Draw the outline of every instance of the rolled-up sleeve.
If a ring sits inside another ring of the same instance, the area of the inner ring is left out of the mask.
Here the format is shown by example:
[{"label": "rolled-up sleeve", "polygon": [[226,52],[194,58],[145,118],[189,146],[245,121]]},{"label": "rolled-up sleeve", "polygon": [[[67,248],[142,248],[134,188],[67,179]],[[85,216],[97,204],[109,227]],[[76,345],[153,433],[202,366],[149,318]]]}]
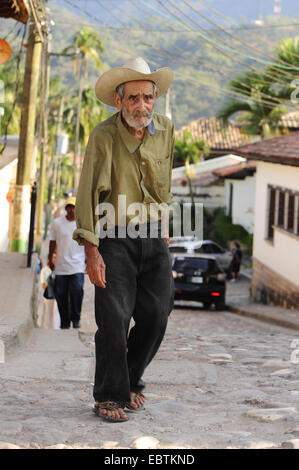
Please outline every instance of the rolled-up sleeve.
[{"label": "rolled-up sleeve", "polygon": [[75,216],[77,227],[73,234],[73,239],[80,245],[84,245],[84,239],[97,247],[99,243],[99,238],[96,232],[96,226],[98,218],[96,208],[99,203],[99,199],[101,191],[107,192],[111,191],[111,138],[101,136],[96,127],[90,136],[86,150],[76,198]]}]

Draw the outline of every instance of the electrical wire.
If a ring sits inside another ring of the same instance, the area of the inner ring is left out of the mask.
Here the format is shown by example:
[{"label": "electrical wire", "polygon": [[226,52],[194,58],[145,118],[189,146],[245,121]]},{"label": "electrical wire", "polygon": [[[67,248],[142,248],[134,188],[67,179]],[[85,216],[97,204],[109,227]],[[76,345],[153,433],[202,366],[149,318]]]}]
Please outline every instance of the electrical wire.
[{"label": "electrical wire", "polygon": [[[207,42],[223,54],[235,61],[236,61],[249,68],[255,72],[261,73],[261,69],[259,69],[239,60],[226,52],[227,49],[238,54],[246,57],[255,61],[262,63],[262,64],[275,65],[266,61],[258,59],[243,53],[238,49],[232,48],[228,45],[226,41],[220,40],[218,36],[213,33],[213,34],[220,43],[224,43],[226,46],[225,48],[222,44],[217,45],[214,40],[206,36],[198,31],[199,36],[203,38]],[[209,31],[190,17],[170,0],[166,0],[174,8],[183,14],[187,18],[203,30],[209,33]],[[168,8],[165,4],[165,0],[162,2],[161,0],[156,0],[160,5],[168,11],[174,16],[181,22],[191,29],[191,26],[179,17]],[[271,74],[264,72],[264,75],[269,77],[274,78]],[[275,80],[285,85],[283,81],[276,78],[275,76]],[[295,67],[297,68],[299,72],[299,68]]]},{"label": "electrical wire", "polygon": [[[272,101],[268,101],[255,98],[251,96],[250,92],[246,93],[251,102],[262,103],[273,108],[277,107],[273,103],[273,97],[270,95],[264,95]],[[80,10],[84,12],[98,23],[102,22],[96,17],[83,10],[77,5],[73,4],[70,0],[64,0],[68,3]],[[127,32],[127,28],[124,23],[120,21],[118,17],[111,13],[108,8],[105,7],[105,10],[122,25],[124,26]],[[161,49],[157,48],[151,44],[143,41],[138,41],[143,45],[150,47],[158,52],[161,52]],[[234,96],[237,96],[238,93],[240,93],[240,89],[234,88],[235,92]],[[178,63],[180,62],[170,56],[168,58],[172,61]],[[232,94],[231,90],[223,90],[228,94]],[[137,38],[133,35],[129,34],[135,39]],[[279,104],[285,104],[282,100]],[[162,51],[162,54],[165,55],[165,51]],[[124,33],[122,29],[121,33]],[[242,89],[242,95],[244,93]],[[100,1],[98,0],[99,5]]]},{"label": "electrical wire", "polygon": [[198,15],[204,19],[217,28],[217,29],[226,34],[231,38],[238,41],[248,49],[268,58],[273,61],[277,61],[284,65],[290,66],[291,64],[285,61],[275,58],[272,56],[267,54],[266,52],[262,51],[256,47],[251,45],[244,41],[240,38],[228,31],[220,25],[209,18],[194,7],[186,0],[182,0],[182,2]]}]

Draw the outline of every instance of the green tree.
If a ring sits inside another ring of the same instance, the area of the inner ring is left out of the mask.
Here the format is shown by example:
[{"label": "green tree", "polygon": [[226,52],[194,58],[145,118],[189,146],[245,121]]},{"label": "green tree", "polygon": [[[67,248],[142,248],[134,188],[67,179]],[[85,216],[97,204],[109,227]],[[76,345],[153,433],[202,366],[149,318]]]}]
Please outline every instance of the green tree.
[{"label": "green tree", "polygon": [[176,162],[180,162],[184,163],[186,171],[186,175],[189,187],[192,204],[194,206],[194,196],[191,181],[195,174],[190,166],[191,163],[197,163],[201,161],[203,157],[208,155],[210,151],[207,145],[204,140],[200,140],[192,141],[192,136],[190,131],[185,131],[182,139],[176,139],[174,146],[174,158]]},{"label": "green tree", "polygon": [[[97,124],[109,117],[110,113],[96,97],[94,91],[91,86],[89,88],[85,88],[82,93],[82,102],[81,106],[80,119],[79,140],[82,146],[85,148],[87,144],[90,133]],[[65,124],[65,129],[69,136],[73,139],[75,138],[75,130],[72,123],[72,119],[76,112],[77,96],[73,95],[70,99],[63,116]]]},{"label": "green tree", "polygon": [[281,120],[282,115],[287,112],[287,106],[281,104],[281,100],[285,99],[281,90],[277,91],[274,87],[274,80],[266,75],[250,72],[236,78],[229,83],[229,88],[238,93],[240,97],[226,102],[217,114],[217,118],[221,119],[226,123],[235,113],[241,113],[239,120],[246,132],[252,135],[260,135],[264,138],[279,134],[284,130]]},{"label": "green tree", "polygon": [[88,60],[91,59],[94,61],[98,69],[100,69],[102,64],[98,54],[103,52],[103,45],[102,41],[94,30],[88,26],[84,26],[81,30],[77,31],[73,37],[72,44],[64,49],[63,53],[74,53],[74,56],[72,60],[73,65],[74,73],[78,76],[80,68],[79,59],[80,54],[82,55],[83,61],[84,77],[87,78],[88,74]]},{"label": "green tree", "polygon": [[24,71],[18,62],[19,59],[17,54],[13,54],[8,62],[0,66],[0,80],[3,87],[1,85],[0,100],[3,94],[4,101],[0,102],[0,106],[4,109],[4,113],[0,120],[0,135],[3,136],[6,130],[8,135],[18,135],[20,128],[21,104],[21,99],[23,91],[23,75]]},{"label": "green tree", "polygon": [[[269,73],[280,79],[276,86],[278,87],[280,97],[288,101],[291,99],[291,95],[294,90],[292,86],[292,81],[298,78],[299,72],[299,36],[292,39],[287,38],[280,42],[276,50],[276,55],[280,62],[267,69]],[[285,82],[284,86],[281,82]],[[288,63],[288,66],[284,65]]]},{"label": "green tree", "polygon": [[79,151],[79,143],[80,123],[83,87],[83,73],[86,80],[88,73],[88,59],[92,59],[95,63],[98,69],[101,67],[101,62],[99,57],[99,53],[103,52],[103,45],[101,40],[92,28],[85,26],[82,29],[76,32],[71,45],[64,49],[64,53],[73,52],[74,54],[72,62],[75,74],[78,76],[79,85],[78,94],[78,103],[76,115],[77,115],[76,120],[74,150],[74,164],[76,167],[73,180],[73,189],[76,191],[78,184],[80,167],[77,158]]}]

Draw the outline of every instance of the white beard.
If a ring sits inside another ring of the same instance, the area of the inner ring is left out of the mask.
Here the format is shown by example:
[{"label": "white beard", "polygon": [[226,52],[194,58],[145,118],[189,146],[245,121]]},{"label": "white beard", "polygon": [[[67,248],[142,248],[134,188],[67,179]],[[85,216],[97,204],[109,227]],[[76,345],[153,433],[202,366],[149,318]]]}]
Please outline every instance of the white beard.
[{"label": "white beard", "polygon": [[149,125],[152,120],[153,115],[154,111],[150,113],[146,112],[146,116],[143,117],[144,121],[145,122],[141,122],[133,117],[126,109],[125,106],[122,110],[122,115],[125,120],[129,126],[137,130],[137,131],[141,130]]}]

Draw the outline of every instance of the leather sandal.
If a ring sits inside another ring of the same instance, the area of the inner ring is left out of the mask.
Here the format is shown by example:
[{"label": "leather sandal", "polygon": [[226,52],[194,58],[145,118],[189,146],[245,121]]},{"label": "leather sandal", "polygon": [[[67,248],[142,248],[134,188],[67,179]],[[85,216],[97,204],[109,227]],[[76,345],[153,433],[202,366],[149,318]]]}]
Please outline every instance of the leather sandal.
[{"label": "leather sandal", "polygon": [[[138,412],[145,409],[143,404],[140,405],[135,408],[129,404],[127,404],[126,407],[129,411],[136,412]],[[141,392],[137,392],[135,398],[136,399],[138,397],[143,397],[145,400],[145,397],[143,393]]]},{"label": "leather sandal", "polygon": [[123,422],[128,421],[128,418],[116,418],[107,414],[104,414],[100,412],[100,410],[115,411],[123,407],[114,402],[108,401],[104,402],[100,402],[96,401],[93,410],[97,415],[98,416],[104,420],[110,422]]}]

